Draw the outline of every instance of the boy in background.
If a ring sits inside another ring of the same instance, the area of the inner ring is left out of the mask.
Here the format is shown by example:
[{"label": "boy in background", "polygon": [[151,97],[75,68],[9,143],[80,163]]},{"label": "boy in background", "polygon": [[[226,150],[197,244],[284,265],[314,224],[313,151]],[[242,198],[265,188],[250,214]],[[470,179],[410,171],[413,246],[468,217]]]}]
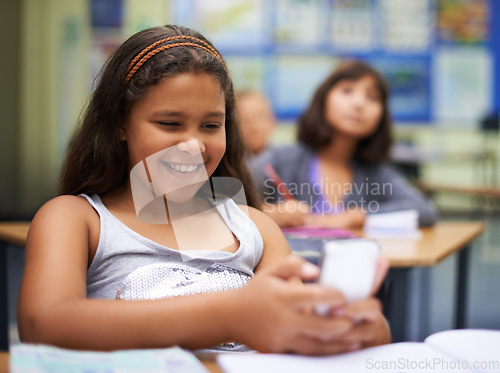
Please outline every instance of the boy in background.
[{"label": "boy in background", "polygon": [[266,96],[262,92],[251,90],[245,90],[236,93],[236,105],[239,122],[245,143],[253,156],[260,154],[266,148],[269,139],[276,127],[276,119],[270,103]]}]

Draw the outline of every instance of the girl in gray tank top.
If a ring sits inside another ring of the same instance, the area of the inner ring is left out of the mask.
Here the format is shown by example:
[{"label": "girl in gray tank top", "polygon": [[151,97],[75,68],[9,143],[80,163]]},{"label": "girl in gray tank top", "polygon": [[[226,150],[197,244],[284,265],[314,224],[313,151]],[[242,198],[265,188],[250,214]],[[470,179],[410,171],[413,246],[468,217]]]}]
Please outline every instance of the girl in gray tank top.
[{"label": "girl in gray tank top", "polygon": [[[211,348],[238,351],[248,348],[266,352],[291,352],[313,354],[329,354],[387,342],[391,335],[377,303],[372,297],[350,307],[339,292],[316,284],[303,285],[299,279],[313,281],[318,275],[318,268],[292,255],[282,232],[269,216],[258,210],[259,205],[245,161],[245,151],[236,119],[232,81],[223,59],[211,43],[199,33],[185,27],[167,25],[141,31],[126,40],[109,59],[102,72],[65,161],[60,182],[60,195],[42,206],[33,219],[26,246],[26,263],[19,298],[18,326],[22,341],[78,349],[102,350],[169,347],[175,345],[191,349]],[[308,311],[317,303],[332,305],[332,317],[320,317]]]},{"label": "girl in gray tank top", "polygon": [[[89,196],[82,194],[97,212],[100,218],[100,231],[99,242],[95,256],[87,272],[87,298],[127,299],[131,300],[154,299],[236,288],[244,285],[254,273],[254,269],[260,261],[263,249],[263,241],[258,229],[248,216],[229,198],[224,205],[220,204],[215,207],[231,231],[238,238],[239,248],[235,253],[217,250],[175,250],[159,244],[137,233],[125,225],[113,215],[109,211],[104,205],[98,195]],[[223,207],[228,207],[228,215]]]},{"label": "girl in gray tank top", "polygon": [[[228,199],[225,203],[216,205],[215,208],[239,242],[239,249],[234,253],[217,250],[175,250],[159,244],[137,233],[125,225],[106,208],[98,195],[89,196],[82,194],[100,216],[100,231],[99,242],[95,256],[87,272],[87,297],[129,300],[151,300],[233,289],[243,286],[254,274],[254,269],[260,261],[263,249],[263,241],[258,229],[252,221],[232,199]],[[202,352],[231,351],[248,351],[247,346],[233,342],[227,342]]]}]

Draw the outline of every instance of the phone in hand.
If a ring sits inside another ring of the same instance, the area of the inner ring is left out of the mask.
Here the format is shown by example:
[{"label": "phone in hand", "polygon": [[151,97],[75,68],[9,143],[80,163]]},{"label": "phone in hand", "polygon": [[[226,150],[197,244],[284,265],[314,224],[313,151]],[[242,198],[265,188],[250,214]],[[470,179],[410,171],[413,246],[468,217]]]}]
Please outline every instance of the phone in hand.
[{"label": "phone in hand", "polygon": [[[367,298],[371,292],[374,280],[380,248],[376,241],[365,239],[346,239],[326,242],[322,249],[320,260],[320,265],[321,271],[318,281],[323,285],[338,290],[343,293],[349,303]],[[319,314],[326,315],[330,307],[324,304],[315,306],[315,311]]]}]

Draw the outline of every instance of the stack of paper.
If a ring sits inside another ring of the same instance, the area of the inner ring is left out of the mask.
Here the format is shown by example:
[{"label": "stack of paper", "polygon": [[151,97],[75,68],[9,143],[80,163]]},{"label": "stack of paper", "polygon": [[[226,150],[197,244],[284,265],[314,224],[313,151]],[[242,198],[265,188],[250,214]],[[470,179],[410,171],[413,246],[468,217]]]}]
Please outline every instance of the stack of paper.
[{"label": "stack of paper", "polygon": [[367,215],[364,226],[364,233],[367,237],[372,238],[384,239],[387,238],[421,238],[421,233],[418,227],[418,222],[419,214],[417,210],[411,209],[413,210],[407,210]]}]

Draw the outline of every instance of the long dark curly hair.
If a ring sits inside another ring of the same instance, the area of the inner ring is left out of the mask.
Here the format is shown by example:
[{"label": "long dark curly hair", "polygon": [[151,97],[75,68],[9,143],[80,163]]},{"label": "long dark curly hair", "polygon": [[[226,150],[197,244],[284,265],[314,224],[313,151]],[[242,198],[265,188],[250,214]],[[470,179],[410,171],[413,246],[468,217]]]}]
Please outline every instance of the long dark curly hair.
[{"label": "long dark curly hair", "polygon": [[[244,186],[248,206],[259,207],[258,199],[245,160],[246,149],[236,119],[234,104],[234,92],[231,78],[220,55],[210,42],[199,33],[185,27],[169,25],[142,30],[126,40],[110,57],[101,71],[96,88],[93,92],[78,129],[70,143],[60,179],[59,194],[103,194],[112,192],[127,182],[128,174],[128,155],[126,143],[119,139],[119,131],[125,122],[133,103],[144,97],[150,88],[165,78],[173,77],[183,73],[206,73],[215,78],[220,84],[225,96],[225,110],[226,152],[212,176],[224,176],[239,179]],[[150,58],[127,80],[127,68],[133,59],[143,50],[157,41],[174,36],[164,44],[190,41],[198,46],[183,45],[163,50]],[[187,35],[197,39],[186,38]]]}]

